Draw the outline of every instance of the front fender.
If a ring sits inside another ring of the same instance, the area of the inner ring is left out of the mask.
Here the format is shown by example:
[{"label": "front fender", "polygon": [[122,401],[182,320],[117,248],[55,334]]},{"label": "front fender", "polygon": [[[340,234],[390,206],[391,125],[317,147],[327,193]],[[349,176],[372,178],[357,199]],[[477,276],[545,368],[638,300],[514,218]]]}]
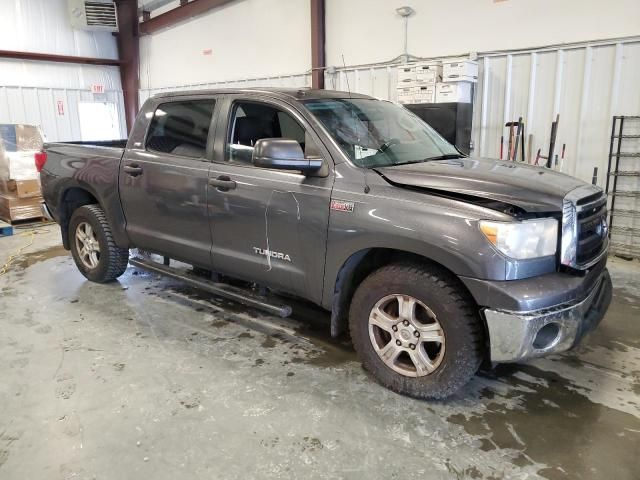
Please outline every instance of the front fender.
[{"label": "front fender", "polygon": [[[335,287],[340,271],[352,256],[371,249],[389,249],[413,254],[438,263],[459,276],[488,279],[505,279],[506,263],[505,258],[492,248],[478,229],[477,220],[481,218],[503,219],[504,214],[454,200],[405,191],[396,187],[372,187],[369,194],[350,193],[344,200],[353,203],[353,209],[330,210],[325,276],[323,291],[323,307],[331,309]],[[412,198],[404,193],[412,193]]]}]

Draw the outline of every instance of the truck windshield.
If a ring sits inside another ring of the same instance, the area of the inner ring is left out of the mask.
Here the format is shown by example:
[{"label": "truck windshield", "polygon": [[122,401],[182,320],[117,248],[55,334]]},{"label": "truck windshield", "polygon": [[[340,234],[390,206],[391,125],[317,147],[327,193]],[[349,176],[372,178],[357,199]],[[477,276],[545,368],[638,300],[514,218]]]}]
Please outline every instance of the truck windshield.
[{"label": "truck windshield", "polygon": [[463,157],[458,150],[449,143],[422,120],[404,108],[387,101],[372,99],[354,98],[356,99],[315,99],[302,101],[306,107],[325,127],[355,165],[365,168],[371,168],[423,162],[431,160]]}]

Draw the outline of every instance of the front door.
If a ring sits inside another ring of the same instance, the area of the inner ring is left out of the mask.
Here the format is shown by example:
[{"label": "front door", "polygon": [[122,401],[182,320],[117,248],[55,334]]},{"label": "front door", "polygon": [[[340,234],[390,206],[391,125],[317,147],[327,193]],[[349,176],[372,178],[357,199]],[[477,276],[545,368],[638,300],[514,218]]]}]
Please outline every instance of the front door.
[{"label": "front door", "polygon": [[204,267],[210,267],[211,236],[207,216],[208,175],[211,163],[207,151],[209,133],[215,103],[215,99],[181,98],[158,104],[154,110],[144,144],[141,148],[127,150],[123,159],[119,179],[120,195],[127,223],[127,232],[132,242],[136,246]]},{"label": "front door", "polygon": [[[248,279],[273,288],[279,288],[319,302],[321,298],[331,191],[333,183],[333,165],[319,138],[299,113],[284,103],[257,97],[229,96],[221,110],[221,118],[210,176],[209,197],[209,214],[213,241],[212,258],[214,269],[232,276]],[[260,138],[293,138],[300,143],[307,157],[322,157],[326,163],[322,176],[305,176],[301,172],[277,170],[254,167],[251,160],[254,145]]]}]

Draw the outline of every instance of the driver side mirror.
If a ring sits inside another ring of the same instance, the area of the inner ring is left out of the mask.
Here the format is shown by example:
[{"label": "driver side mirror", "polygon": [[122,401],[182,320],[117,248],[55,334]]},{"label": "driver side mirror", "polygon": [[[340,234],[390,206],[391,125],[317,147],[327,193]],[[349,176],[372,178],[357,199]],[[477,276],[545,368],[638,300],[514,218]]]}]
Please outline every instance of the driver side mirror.
[{"label": "driver side mirror", "polygon": [[252,158],[252,162],[254,166],[264,168],[291,170],[299,170],[304,173],[312,171],[319,170],[323,165],[323,160],[318,158],[305,158],[304,153],[300,145],[296,140],[283,138],[264,138],[257,141],[254,147]]}]

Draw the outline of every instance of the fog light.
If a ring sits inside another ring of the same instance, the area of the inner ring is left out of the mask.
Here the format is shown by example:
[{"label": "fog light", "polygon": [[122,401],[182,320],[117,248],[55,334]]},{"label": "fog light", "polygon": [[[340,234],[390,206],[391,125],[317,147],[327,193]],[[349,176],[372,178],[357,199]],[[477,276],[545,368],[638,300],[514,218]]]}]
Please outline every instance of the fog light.
[{"label": "fog light", "polygon": [[559,324],[555,323],[548,323],[539,330],[535,338],[533,343],[533,347],[538,350],[544,350],[549,348],[555,345],[559,339],[560,333],[560,328]]}]

